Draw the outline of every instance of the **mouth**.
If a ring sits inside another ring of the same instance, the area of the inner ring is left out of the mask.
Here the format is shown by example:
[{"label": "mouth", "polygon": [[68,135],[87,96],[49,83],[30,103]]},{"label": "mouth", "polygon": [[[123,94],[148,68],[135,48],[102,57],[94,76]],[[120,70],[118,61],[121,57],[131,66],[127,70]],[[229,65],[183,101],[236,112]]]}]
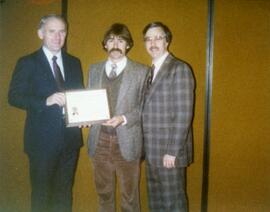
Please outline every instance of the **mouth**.
[{"label": "mouth", "polygon": [[157,47],[150,47],[150,51],[158,51],[160,49]]}]

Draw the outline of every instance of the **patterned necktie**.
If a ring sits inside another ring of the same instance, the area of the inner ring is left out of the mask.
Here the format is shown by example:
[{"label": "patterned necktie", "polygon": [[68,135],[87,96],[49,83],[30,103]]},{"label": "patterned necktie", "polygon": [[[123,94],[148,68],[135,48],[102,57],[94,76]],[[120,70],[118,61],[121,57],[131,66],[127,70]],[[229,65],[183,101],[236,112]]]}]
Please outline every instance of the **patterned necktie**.
[{"label": "patterned necktie", "polygon": [[155,68],[154,64],[153,64],[150,69],[150,71],[149,69],[150,73],[147,80],[147,87],[149,90],[152,83],[154,74],[154,70]]},{"label": "patterned necktie", "polygon": [[60,91],[64,90],[64,82],[62,74],[58,65],[56,61],[57,59],[56,55],[55,57],[54,55],[52,59],[53,63],[53,69],[54,75],[58,88]]},{"label": "patterned necktie", "polygon": [[109,79],[113,80],[114,79],[117,77],[116,71],[117,69],[117,65],[116,64],[112,64],[111,66],[111,70],[109,75]]}]

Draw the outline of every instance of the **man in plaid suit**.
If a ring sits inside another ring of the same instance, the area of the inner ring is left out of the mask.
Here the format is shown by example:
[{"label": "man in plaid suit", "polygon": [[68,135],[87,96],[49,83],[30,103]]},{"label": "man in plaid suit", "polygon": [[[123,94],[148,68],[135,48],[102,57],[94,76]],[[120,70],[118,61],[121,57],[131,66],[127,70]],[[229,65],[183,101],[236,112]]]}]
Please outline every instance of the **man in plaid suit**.
[{"label": "man in plaid suit", "polygon": [[144,29],[143,32],[146,49],[152,59],[152,68],[149,72],[147,82],[145,94],[144,105],[142,114],[143,118],[144,148],[145,153],[148,188],[149,207],[151,211],[172,212],[187,211],[186,180],[186,168],[192,161],[192,125],[194,97],[194,80],[192,72],[188,65],[168,52],[168,47],[173,36],[167,26],[159,22],[149,23]]}]

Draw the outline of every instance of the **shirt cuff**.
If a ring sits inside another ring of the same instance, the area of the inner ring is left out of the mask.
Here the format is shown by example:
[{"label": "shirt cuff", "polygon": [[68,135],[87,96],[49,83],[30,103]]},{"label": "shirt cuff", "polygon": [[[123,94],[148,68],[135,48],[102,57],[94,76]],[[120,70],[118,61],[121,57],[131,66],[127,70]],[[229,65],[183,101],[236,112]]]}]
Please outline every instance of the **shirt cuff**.
[{"label": "shirt cuff", "polygon": [[123,114],[122,117],[124,120],[124,121],[121,125],[123,126],[127,124],[127,120],[125,116]]}]

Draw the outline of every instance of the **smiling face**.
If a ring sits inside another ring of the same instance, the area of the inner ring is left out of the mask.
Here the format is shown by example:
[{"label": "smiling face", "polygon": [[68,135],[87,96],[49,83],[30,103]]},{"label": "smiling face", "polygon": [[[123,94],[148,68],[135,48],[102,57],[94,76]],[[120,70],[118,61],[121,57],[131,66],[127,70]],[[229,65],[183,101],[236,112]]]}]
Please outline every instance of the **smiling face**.
[{"label": "smiling face", "polygon": [[163,31],[161,27],[152,27],[154,28],[149,28],[145,34],[144,39],[146,49],[149,54],[152,58],[154,60],[159,58],[167,52],[168,44],[168,43],[166,40],[166,36],[164,31]]},{"label": "smiling face", "polygon": [[126,52],[129,47],[127,43],[124,39],[119,36],[111,35],[106,42],[105,47],[109,55],[109,57],[112,61],[116,62],[122,59],[126,54]]},{"label": "smiling face", "polygon": [[43,45],[50,51],[54,54],[58,53],[64,45],[67,32],[65,23],[60,19],[52,17],[51,16],[38,31],[38,35],[41,40],[43,41]]}]

